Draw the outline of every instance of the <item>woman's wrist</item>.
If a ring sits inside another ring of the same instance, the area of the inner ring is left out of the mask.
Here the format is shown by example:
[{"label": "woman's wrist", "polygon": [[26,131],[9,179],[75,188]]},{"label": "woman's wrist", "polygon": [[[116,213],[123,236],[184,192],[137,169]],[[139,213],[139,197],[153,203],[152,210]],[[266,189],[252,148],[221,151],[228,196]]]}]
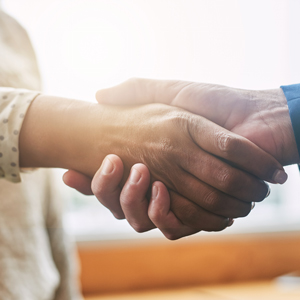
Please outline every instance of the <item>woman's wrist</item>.
[{"label": "woman's wrist", "polygon": [[75,100],[44,95],[39,95],[33,102],[27,112],[20,134],[20,167],[49,167],[70,168],[91,176],[95,173],[106,154],[101,152],[101,143],[105,126],[103,120],[103,107],[98,104]]}]

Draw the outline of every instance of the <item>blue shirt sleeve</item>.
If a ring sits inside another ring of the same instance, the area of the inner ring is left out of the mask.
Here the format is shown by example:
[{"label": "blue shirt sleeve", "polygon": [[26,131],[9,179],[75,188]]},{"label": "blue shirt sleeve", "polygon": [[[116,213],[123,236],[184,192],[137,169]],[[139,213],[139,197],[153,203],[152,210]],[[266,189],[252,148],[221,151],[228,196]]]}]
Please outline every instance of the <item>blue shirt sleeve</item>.
[{"label": "blue shirt sleeve", "polygon": [[290,115],[293,128],[296,141],[299,154],[300,156],[300,84],[295,84],[291,85],[285,86],[280,86],[283,91],[287,100]]}]

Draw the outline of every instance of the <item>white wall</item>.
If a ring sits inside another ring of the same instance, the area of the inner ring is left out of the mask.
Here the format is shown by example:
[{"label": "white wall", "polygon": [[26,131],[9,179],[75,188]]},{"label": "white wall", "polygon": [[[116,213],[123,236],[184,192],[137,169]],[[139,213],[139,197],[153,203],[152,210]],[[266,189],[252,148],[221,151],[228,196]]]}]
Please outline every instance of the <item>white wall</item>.
[{"label": "white wall", "polygon": [[92,100],[96,89],[114,84],[133,76],[160,78],[173,78],[218,83],[247,88],[272,88],[295,80],[294,58],[300,63],[295,46],[290,30],[292,16],[293,26],[300,28],[300,23],[295,6],[299,6],[299,1],[294,0],[181,0],[28,0],[4,0],[4,7],[21,21],[28,30],[37,51],[44,80],[45,91]]}]

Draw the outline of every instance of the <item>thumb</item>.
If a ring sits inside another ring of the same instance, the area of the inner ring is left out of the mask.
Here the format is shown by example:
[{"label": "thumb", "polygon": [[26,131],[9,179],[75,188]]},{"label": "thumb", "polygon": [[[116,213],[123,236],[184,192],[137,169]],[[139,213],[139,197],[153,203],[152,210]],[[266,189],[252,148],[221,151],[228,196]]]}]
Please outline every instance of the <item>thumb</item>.
[{"label": "thumb", "polygon": [[[120,105],[136,105],[150,103],[152,102],[152,95],[147,93],[146,94],[146,89],[145,85],[141,83],[139,79],[130,79],[114,87],[109,88],[100,90],[96,93],[96,97],[97,101],[101,104]],[[147,94],[147,99],[145,96]],[[142,94],[144,97],[141,97]]]},{"label": "thumb", "polygon": [[183,86],[188,84],[187,82],[166,80],[157,80],[137,78],[132,78],[114,87],[109,88],[100,90],[96,93],[96,97],[97,101],[101,104],[120,105],[139,105],[153,103],[159,103],[170,104],[182,88]]},{"label": "thumb", "polygon": [[161,103],[169,105],[176,106],[191,112],[202,116],[222,126],[225,124],[228,117],[231,113],[236,101],[236,95],[232,90],[224,86],[215,85],[172,80],[158,80],[138,78],[132,78],[114,87],[100,90],[96,93],[96,99],[100,104],[119,105],[140,105],[152,103]]}]

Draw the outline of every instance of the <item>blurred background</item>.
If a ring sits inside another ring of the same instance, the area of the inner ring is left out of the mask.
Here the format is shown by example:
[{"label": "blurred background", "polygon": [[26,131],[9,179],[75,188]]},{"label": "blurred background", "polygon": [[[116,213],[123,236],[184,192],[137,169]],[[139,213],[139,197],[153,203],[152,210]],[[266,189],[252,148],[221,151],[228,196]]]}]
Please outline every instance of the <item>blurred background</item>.
[{"label": "blurred background", "polygon": [[[42,75],[44,92],[51,94],[95,102],[94,97],[96,91],[119,83],[131,77],[140,77],[166,79],[178,79],[222,84],[239,88],[254,89],[263,89],[276,88],[282,85],[300,82],[300,20],[299,16],[300,1],[294,0],[216,0],[212,1],[204,0],[60,0],[4,0],[3,5],[4,9],[13,16],[27,29],[36,51]],[[288,182],[282,186],[271,186],[271,196],[263,203],[259,203],[247,218],[238,220],[224,234],[250,232],[290,231],[300,229],[300,192],[299,175],[296,166],[286,167],[289,177]],[[65,220],[66,229],[79,240],[96,240],[161,237],[157,230],[139,235],[124,221],[118,221],[92,197],[86,197],[62,185],[60,185],[68,200]],[[61,177],[63,171],[58,171],[57,176]]]}]

